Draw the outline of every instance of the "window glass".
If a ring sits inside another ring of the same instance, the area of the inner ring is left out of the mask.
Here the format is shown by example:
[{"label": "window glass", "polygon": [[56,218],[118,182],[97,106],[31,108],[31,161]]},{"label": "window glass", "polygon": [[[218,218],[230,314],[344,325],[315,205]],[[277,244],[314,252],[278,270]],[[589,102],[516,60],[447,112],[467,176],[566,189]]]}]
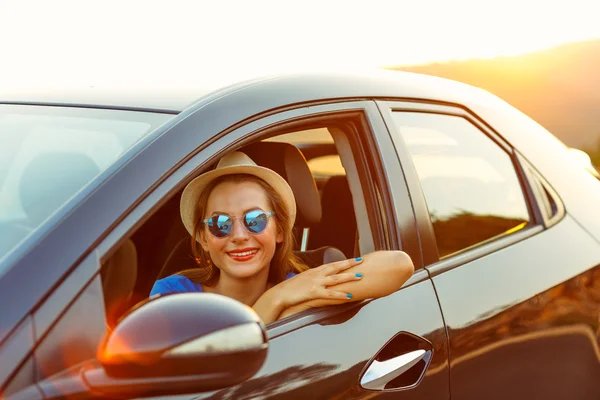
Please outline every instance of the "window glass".
[{"label": "window glass", "polygon": [[510,156],[490,138],[464,118],[452,116],[422,113],[394,112],[393,117],[413,159],[428,207],[436,238],[440,258],[444,257],[497,237],[515,232],[526,227],[530,220],[525,198]]},{"label": "window glass", "polygon": [[36,229],[83,187],[109,166],[136,141],[173,116],[166,114],[70,107],[28,106],[20,105],[1,105],[0,110],[0,195],[0,259],[11,251],[23,238]]}]

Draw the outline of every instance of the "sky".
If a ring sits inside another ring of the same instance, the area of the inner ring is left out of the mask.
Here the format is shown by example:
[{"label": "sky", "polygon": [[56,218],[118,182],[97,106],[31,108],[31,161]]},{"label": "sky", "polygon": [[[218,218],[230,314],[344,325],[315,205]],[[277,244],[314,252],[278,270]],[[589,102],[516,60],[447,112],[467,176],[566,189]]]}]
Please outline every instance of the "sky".
[{"label": "sky", "polygon": [[368,68],[519,54],[568,42],[600,37],[600,26],[597,22],[600,6],[598,0],[372,0],[368,1],[336,0],[306,0],[295,2],[275,0],[205,1],[164,0],[0,0],[0,88],[12,86],[131,85],[184,83],[192,79],[214,86],[249,77],[290,70]]}]

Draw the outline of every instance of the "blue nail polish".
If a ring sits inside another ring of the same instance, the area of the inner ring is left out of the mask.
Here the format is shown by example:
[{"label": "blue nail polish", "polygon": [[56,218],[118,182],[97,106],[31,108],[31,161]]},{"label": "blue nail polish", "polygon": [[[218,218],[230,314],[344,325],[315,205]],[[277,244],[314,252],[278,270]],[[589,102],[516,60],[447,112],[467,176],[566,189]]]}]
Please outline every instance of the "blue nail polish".
[{"label": "blue nail polish", "polygon": [[355,261],[359,262],[362,261],[362,257],[357,257],[359,258],[355,258]]},{"label": "blue nail polish", "polygon": [[362,273],[356,273],[355,276],[358,277],[362,277],[363,276]]},{"label": "blue nail polish", "polygon": [[346,295],[348,299],[351,299],[352,298],[352,294],[349,293]]}]

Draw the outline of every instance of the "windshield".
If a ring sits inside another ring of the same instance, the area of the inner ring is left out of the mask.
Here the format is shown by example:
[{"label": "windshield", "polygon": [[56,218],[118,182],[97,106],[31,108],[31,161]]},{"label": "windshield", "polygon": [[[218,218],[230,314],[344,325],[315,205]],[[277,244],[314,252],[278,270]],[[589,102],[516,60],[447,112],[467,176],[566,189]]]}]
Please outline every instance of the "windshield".
[{"label": "windshield", "polygon": [[112,164],[125,151],[141,138],[172,117],[171,114],[69,107],[10,105],[0,105],[0,261],[27,236],[41,226],[46,219],[60,208],[76,193]]}]

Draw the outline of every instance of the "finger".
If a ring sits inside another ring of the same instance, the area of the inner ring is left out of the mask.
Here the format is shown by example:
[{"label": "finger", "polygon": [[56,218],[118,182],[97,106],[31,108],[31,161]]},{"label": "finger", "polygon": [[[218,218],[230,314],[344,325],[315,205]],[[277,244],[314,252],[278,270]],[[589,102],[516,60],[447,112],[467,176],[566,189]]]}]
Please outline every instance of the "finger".
[{"label": "finger", "polygon": [[336,274],[347,269],[359,264],[364,260],[360,257],[357,258],[349,259],[331,263],[324,265],[324,271],[325,275],[329,275]]},{"label": "finger", "polygon": [[320,298],[332,300],[337,300],[348,301],[352,299],[352,294],[350,293],[340,291],[330,290],[324,290],[321,296],[319,296]]},{"label": "finger", "polygon": [[324,278],[323,282],[324,286],[331,286],[347,282],[356,281],[362,279],[362,273],[341,273],[339,274],[331,275]]}]

